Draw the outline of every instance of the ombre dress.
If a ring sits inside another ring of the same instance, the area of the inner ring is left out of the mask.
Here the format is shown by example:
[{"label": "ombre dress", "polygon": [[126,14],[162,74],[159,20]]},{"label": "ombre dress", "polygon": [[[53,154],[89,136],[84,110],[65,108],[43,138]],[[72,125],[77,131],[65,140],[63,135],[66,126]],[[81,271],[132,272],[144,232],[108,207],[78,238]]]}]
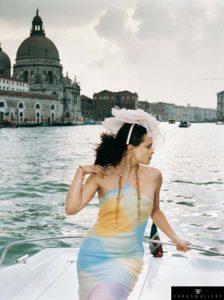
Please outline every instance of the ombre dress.
[{"label": "ombre dress", "polygon": [[79,286],[79,300],[126,300],[134,287],[142,268],[144,251],[143,242],[145,229],[153,206],[153,200],[145,194],[141,193],[141,218],[138,222],[137,195],[137,189],[130,184],[125,184],[121,189],[121,195],[118,215],[116,224],[115,212],[118,189],[114,189],[107,192],[99,199],[99,209],[98,218],[96,224],[90,229],[82,242],[78,256],[77,267]]}]

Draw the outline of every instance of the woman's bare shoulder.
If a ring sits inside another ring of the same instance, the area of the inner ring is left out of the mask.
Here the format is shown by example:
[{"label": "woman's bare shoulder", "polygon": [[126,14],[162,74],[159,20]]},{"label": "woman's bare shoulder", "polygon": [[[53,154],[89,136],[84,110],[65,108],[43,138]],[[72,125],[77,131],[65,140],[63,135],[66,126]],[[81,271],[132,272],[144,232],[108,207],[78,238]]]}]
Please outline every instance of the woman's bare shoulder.
[{"label": "woman's bare shoulder", "polygon": [[152,175],[156,177],[158,177],[162,176],[162,175],[161,171],[157,168],[150,166],[141,164],[143,165],[141,165],[142,171],[142,172],[146,172],[147,175]]}]

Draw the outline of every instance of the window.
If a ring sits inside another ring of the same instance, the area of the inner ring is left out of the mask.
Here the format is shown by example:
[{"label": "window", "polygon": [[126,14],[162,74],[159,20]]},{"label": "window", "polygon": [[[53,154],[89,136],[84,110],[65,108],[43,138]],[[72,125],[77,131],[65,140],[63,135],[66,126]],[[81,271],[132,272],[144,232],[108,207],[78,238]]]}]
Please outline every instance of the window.
[{"label": "window", "polygon": [[55,106],[53,105],[51,105],[51,110],[54,110],[55,108]]},{"label": "window", "polygon": [[23,78],[25,82],[28,82],[28,71],[25,71],[23,75]]},{"label": "window", "polygon": [[52,71],[49,71],[48,74],[48,81],[49,83],[53,83],[53,76]]},{"label": "window", "polygon": [[24,107],[23,103],[19,103],[19,106],[17,106],[21,109],[25,108]]},{"label": "window", "polygon": [[5,106],[4,102],[0,102],[0,107],[5,107]]},{"label": "window", "polygon": [[40,109],[40,105],[38,104],[36,104],[35,109]]}]

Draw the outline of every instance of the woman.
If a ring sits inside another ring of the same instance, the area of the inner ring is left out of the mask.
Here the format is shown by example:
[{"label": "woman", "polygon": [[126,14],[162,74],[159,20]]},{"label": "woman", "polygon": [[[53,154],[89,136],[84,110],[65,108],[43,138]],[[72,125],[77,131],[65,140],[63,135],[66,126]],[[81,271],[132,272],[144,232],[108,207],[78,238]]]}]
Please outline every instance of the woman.
[{"label": "woman", "polygon": [[[177,236],[159,206],[159,198],[162,181],[161,172],[156,168],[149,166],[154,150],[158,146],[161,136],[157,121],[154,117],[140,109],[135,110],[120,109],[116,107],[111,110],[114,117],[104,119],[102,126],[110,130],[110,134],[104,132],[101,136],[101,142],[96,149],[96,157],[94,165],[85,165],[79,166],[68,192],[66,202],[66,214],[76,214],[89,203],[97,191],[99,199],[99,210],[97,222],[88,232],[81,245],[78,257],[77,268],[79,283],[79,294],[80,300],[122,300],[127,299],[135,284],[142,269],[144,249],[143,244],[144,234],[149,217],[177,246],[178,251],[187,251],[189,243]],[[84,174],[90,174],[83,186],[82,183]]]}]

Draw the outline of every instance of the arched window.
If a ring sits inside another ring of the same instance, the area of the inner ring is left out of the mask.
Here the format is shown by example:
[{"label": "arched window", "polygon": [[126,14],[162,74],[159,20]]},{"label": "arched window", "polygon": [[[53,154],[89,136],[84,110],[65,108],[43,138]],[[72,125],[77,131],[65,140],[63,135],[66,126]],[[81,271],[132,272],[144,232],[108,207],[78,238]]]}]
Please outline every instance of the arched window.
[{"label": "arched window", "polygon": [[38,104],[36,104],[35,109],[40,109],[40,105]]},{"label": "arched window", "polygon": [[4,108],[5,106],[4,102],[0,102],[0,107]]},{"label": "arched window", "polygon": [[55,110],[55,106],[53,105],[51,105],[51,110]]},{"label": "arched window", "polygon": [[24,107],[23,103],[19,103],[19,106],[17,106],[21,109],[25,108]]}]

